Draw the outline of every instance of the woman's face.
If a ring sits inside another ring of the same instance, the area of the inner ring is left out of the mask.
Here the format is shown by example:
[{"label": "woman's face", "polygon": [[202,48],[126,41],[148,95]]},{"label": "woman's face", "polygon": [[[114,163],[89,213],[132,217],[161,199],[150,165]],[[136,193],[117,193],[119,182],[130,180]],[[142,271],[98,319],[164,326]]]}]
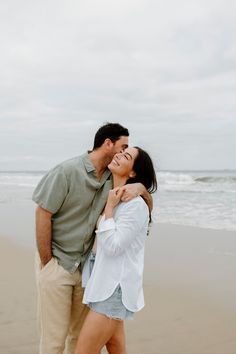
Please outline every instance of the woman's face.
[{"label": "woman's face", "polygon": [[123,152],[115,154],[112,161],[111,162],[108,166],[113,175],[115,174],[121,177],[125,177],[127,178],[134,177],[135,174],[133,170],[133,165],[136,158],[138,154],[138,150],[135,148],[129,147]]}]

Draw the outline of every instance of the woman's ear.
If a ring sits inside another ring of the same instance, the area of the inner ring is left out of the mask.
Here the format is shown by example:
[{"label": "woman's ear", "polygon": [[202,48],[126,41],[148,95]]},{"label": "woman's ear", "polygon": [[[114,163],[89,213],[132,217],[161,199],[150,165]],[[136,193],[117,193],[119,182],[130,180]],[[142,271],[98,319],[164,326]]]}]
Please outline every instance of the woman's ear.
[{"label": "woman's ear", "polygon": [[129,178],[134,178],[136,175],[136,173],[132,170],[129,174]]}]

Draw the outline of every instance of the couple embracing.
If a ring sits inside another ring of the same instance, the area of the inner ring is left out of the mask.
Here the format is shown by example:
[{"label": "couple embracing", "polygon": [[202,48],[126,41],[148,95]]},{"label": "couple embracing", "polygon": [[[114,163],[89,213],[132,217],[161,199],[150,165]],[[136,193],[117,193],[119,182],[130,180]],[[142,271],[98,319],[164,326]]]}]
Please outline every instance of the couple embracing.
[{"label": "couple embracing", "polygon": [[33,199],[38,205],[36,211],[36,220],[37,260],[36,266],[40,328],[40,354],[99,354],[104,346],[110,354],[126,354],[124,320],[133,318],[134,313],[140,310],[144,305],[143,289],[142,285],[144,258],[144,247],[151,215],[152,203],[151,193],[157,189],[156,177],[151,157],[140,147],[128,147],[129,131],[118,123],[107,123],[100,128],[95,135],[93,149],[81,156],[70,159],[60,164],[46,174],[39,183],[34,192]]}]

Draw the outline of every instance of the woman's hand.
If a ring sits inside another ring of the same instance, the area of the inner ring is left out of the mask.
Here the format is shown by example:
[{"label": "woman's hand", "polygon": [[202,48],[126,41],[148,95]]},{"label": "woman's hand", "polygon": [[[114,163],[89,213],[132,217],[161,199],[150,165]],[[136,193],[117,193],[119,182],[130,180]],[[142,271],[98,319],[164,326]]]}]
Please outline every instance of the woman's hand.
[{"label": "woman's hand", "polygon": [[123,194],[123,189],[119,187],[117,187],[109,191],[108,199],[107,202],[110,206],[114,207],[120,202],[122,194]]},{"label": "woman's hand", "polygon": [[132,184],[127,184],[122,187],[123,192],[124,192],[121,199],[122,199],[122,201],[126,202],[138,196],[143,194],[144,190],[146,190],[144,186],[140,183],[134,183]]},{"label": "woman's hand", "polygon": [[113,210],[116,205],[120,202],[123,192],[124,192],[122,188],[118,187],[115,188],[109,191],[108,199],[105,208],[105,218],[111,218],[113,214]]}]

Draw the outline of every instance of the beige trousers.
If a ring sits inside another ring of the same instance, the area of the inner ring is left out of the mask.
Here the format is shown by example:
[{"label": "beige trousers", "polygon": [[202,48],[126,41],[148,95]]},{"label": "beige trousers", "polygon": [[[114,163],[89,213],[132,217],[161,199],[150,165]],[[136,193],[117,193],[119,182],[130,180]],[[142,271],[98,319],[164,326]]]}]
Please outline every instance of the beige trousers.
[{"label": "beige trousers", "polygon": [[42,267],[38,253],[36,256],[36,278],[38,293],[38,310],[40,330],[40,354],[74,354],[77,341],[78,335],[88,311],[87,306],[82,304],[83,292],[81,285],[81,274],[78,269],[74,274],[71,274],[58,264],[57,258],[53,258],[43,267]]}]

